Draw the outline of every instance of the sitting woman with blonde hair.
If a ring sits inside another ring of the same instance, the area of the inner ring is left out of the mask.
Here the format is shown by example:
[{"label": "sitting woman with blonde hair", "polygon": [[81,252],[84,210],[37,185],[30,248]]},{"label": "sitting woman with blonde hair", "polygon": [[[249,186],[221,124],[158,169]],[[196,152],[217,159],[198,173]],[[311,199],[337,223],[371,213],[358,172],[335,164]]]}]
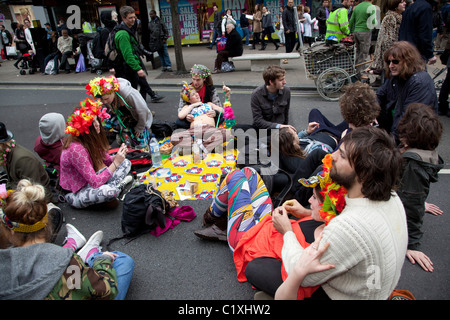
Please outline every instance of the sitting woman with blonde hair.
[{"label": "sitting woman with blonde hair", "polygon": [[[62,247],[49,243],[52,236],[52,227],[48,209],[45,199],[45,190],[41,185],[32,183],[24,179],[19,182],[16,190],[6,198],[4,208],[0,209],[0,235],[6,239],[13,247],[0,250],[0,300],[39,300],[46,299],[50,300],[113,299],[124,299],[128,290],[134,267],[134,261],[128,256],[119,252],[100,252],[99,246],[103,235],[102,231],[96,232],[87,242],[82,234],[71,225],[65,225],[68,231],[66,244]],[[75,253],[81,246],[81,250]]]}]

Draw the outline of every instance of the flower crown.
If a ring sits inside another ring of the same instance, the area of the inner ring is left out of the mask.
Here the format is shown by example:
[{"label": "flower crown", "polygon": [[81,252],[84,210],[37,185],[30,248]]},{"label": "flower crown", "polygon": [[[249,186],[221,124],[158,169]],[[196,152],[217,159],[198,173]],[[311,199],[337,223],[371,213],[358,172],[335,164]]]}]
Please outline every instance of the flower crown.
[{"label": "flower crown", "polygon": [[190,96],[191,92],[195,90],[193,86],[190,85],[185,82],[183,82],[183,86],[180,94],[181,94],[182,99],[186,102],[190,102]]},{"label": "flower crown", "polygon": [[191,68],[190,73],[191,71],[191,76],[198,76],[204,79],[210,76],[211,76],[211,72],[206,66],[198,64],[196,64]]},{"label": "flower crown", "polygon": [[104,95],[112,93],[118,90],[120,86],[118,80],[115,76],[112,75],[108,77],[99,77],[95,78],[88,83],[85,88],[87,94],[93,96],[94,98],[98,98]]},{"label": "flower crown", "polygon": [[86,99],[80,102],[80,108],[75,109],[73,114],[69,116],[67,121],[66,126],[65,132],[70,134],[73,136],[77,136],[85,134],[89,134],[89,128],[92,124],[93,121],[96,116],[100,118],[100,122],[111,117],[106,111],[106,108],[101,108],[102,103],[98,101],[91,100],[90,98],[86,98]]},{"label": "flower crown", "polygon": [[322,159],[323,169],[317,176],[310,177],[309,179],[299,179],[299,182],[306,187],[315,187],[320,184],[321,193],[324,198],[324,200],[319,211],[321,218],[325,220],[325,226],[335,217],[340,214],[346,205],[345,196],[347,192],[346,188],[334,182],[329,175],[332,165],[332,159],[330,154],[328,154]]}]

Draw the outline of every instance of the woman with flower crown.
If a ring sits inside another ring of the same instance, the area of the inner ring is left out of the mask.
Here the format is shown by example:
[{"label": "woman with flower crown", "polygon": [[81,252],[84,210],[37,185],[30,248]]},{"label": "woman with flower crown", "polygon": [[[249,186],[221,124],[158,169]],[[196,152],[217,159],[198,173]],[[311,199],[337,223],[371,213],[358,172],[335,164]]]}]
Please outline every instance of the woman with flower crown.
[{"label": "woman with flower crown", "polygon": [[131,176],[127,176],[131,167],[131,162],[125,158],[128,150],[125,144],[122,144],[115,156],[111,157],[108,153],[110,146],[107,140],[105,131],[100,122],[110,117],[100,102],[86,98],[68,119],[65,132],[70,134],[64,144],[60,162],[60,186],[66,191],[65,200],[72,206],[78,208],[84,208],[91,205],[103,203],[115,202],[125,184],[131,181]]},{"label": "woman with flower crown", "polygon": [[86,86],[86,93],[96,99],[100,99],[108,108],[108,110],[116,120],[117,126],[112,123],[114,127],[119,133],[119,142],[125,142],[125,136],[129,136],[129,142],[133,145],[139,145],[141,141],[145,138],[149,140],[148,131],[153,123],[153,116],[145,100],[139,92],[131,86],[131,83],[126,79],[111,76],[102,78],[98,77],[93,79]]}]

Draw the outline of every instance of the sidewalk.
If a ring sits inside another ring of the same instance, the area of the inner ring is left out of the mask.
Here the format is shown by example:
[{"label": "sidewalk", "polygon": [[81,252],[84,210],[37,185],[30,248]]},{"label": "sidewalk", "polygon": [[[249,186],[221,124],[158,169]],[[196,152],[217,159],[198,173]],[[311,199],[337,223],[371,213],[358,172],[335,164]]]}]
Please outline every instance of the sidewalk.
[{"label": "sidewalk", "polygon": [[[61,73],[57,75],[43,75],[39,72],[35,74],[20,75],[18,70],[13,66],[14,60],[6,60],[1,63],[0,72],[0,85],[23,85],[74,86],[84,86],[97,75],[89,71],[80,73],[71,72],[70,74]],[[250,72],[250,61],[244,61],[240,62],[235,62],[236,71],[228,73],[214,74],[213,79],[216,87],[224,83],[230,87],[247,88],[251,89],[263,84],[262,72]],[[287,64],[280,65],[287,70],[286,77],[287,84],[291,89],[304,90],[316,90],[313,80],[306,79],[303,56],[299,59],[290,60]],[[209,50],[206,45],[182,46],[184,64],[188,72],[194,64],[202,64],[213,70],[216,53],[215,49]],[[189,81],[191,75],[183,76],[162,72],[160,68],[153,70],[150,62],[144,62],[148,72],[147,79],[151,87],[156,86],[178,86],[184,81]],[[249,53],[274,53],[285,52],[284,47],[280,47],[277,52],[272,44],[268,43],[266,50],[262,51],[256,50],[250,50],[250,47],[244,45],[244,54]],[[172,64],[172,69],[176,72],[176,67],[175,52],[173,47],[169,47],[169,53]],[[102,76],[108,76],[110,72],[104,71]]]}]

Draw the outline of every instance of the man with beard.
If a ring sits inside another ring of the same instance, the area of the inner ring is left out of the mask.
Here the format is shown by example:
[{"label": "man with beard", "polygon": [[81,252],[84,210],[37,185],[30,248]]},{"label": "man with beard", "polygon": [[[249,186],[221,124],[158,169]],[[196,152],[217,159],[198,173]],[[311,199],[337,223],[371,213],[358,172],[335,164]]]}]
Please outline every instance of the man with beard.
[{"label": "man with beard", "polygon": [[[279,230],[284,236],[282,256],[283,265],[289,276],[279,288],[276,297],[282,299],[296,298],[299,286],[306,287],[319,285],[330,299],[377,299],[386,300],[394,290],[398,282],[406,253],[408,238],[405,210],[399,197],[394,190],[398,181],[402,166],[402,158],[394,143],[394,139],[381,129],[369,126],[354,129],[344,137],[338,150],[332,154],[332,167],[329,175],[334,181],[347,189],[344,209],[325,226],[321,235],[316,236],[316,241],[311,248],[323,254],[319,262],[324,265],[332,264],[334,268],[311,273],[304,262],[311,250],[307,250],[302,247],[291,229]],[[273,220],[280,214],[276,209],[273,213]],[[324,250],[329,245],[328,250]]]}]

